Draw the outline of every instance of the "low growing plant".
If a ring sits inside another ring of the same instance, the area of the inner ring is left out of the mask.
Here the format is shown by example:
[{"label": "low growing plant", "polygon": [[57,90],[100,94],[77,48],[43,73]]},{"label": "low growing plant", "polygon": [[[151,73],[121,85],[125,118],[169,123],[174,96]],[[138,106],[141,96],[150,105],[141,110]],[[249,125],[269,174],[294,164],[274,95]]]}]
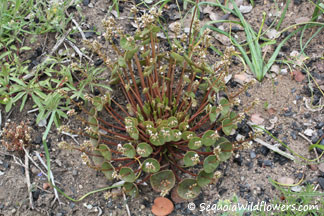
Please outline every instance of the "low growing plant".
[{"label": "low growing plant", "polygon": [[[73,109],[68,112],[69,116],[75,115],[87,126],[84,131],[76,131],[91,139],[80,146],[74,146],[64,142],[59,143],[62,148],[78,150],[82,152],[82,160],[89,166],[104,173],[108,179],[119,179],[125,182],[123,186],[126,193],[132,196],[138,195],[138,186],[144,182],[149,181],[153,189],[165,196],[175,185],[177,194],[184,199],[191,199],[198,196],[202,188],[211,183],[221,174],[216,170],[220,163],[229,159],[233,151],[240,148],[249,146],[249,139],[231,143],[225,136],[230,135],[244,117],[244,112],[238,114],[232,110],[233,105],[239,105],[236,97],[247,87],[245,86],[237,93],[229,94],[224,80],[229,67],[231,56],[235,51],[231,48],[227,49],[222,60],[211,67],[206,63],[210,37],[207,29],[197,41],[200,28],[199,21],[193,19],[188,39],[187,34],[181,34],[181,25],[177,25],[176,36],[169,51],[162,47],[157,35],[161,28],[154,22],[162,13],[153,9],[139,17],[136,16],[138,10],[133,7],[134,21],[139,27],[134,35],[125,34],[122,28],[118,27],[113,17],[103,21],[106,31],[104,35],[107,44],[103,45],[96,41],[86,41],[87,45],[103,60],[111,74],[110,82],[124,97],[117,96],[112,92],[103,92],[99,95],[85,95],[85,104],[73,102],[88,115],[88,119],[84,118]],[[105,52],[105,46],[115,51],[116,56],[109,58]],[[60,129],[72,133],[77,133],[63,125]],[[68,98],[70,92],[63,92]],[[220,97],[224,92],[228,96]]]}]

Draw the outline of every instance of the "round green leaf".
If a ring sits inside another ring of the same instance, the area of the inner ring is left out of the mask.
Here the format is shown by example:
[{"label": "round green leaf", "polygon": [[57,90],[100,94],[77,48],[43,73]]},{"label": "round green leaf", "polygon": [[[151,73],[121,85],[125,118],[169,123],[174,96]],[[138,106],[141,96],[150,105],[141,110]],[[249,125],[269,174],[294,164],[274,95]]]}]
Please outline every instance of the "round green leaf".
[{"label": "round green leaf", "polygon": [[108,162],[104,162],[101,167],[101,169],[104,174],[108,180],[114,179],[113,178],[113,176],[112,175],[114,171],[114,167]]},{"label": "round green leaf", "polygon": [[171,128],[167,127],[161,127],[159,130],[159,136],[161,143],[170,142],[172,140],[173,136],[173,130],[172,132]]},{"label": "round green leaf", "polygon": [[188,146],[189,148],[194,150],[198,149],[202,146],[202,142],[201,138],[197,137],[194,137],[190,139]]},{"label": "round green leaf", "polygon": [[136,184],[128,182],[125,182],[123,186],[125,193],[131,197],[134,198],[138,195],[138,189],[136,185]]},{"label": "round green leaf", "polygon": [[168,127],[173,128],[178,126],[178,119],[175,117],[169,117],[168,120]]},{"label": "round green leaf", "polygon": [[110,161],[111,159],[111,152],[108,146],[104,144],[100,144],[99,147],[100,152],[103,157],[107,160]]},{"label": "round green leaf", "polygon": [[160,146],[164,144],[165,143],[162,143],[160,138],[158,134],[156,133],[155,133],[151,135],[149,141],[150,139],[151,144],[155,145],[156,146]]},{"label": "round green leaf", "polygon": [[211,146],[215,144],[216,139],[211,137],[213,136],[212,135],[216,132],[212,130],[207,130],[209,131],[206,131],[202,137],[202,141],[203,145],[207,146]]},{"label": "round green leaf", "polygon": [[157,160],[152,158],[149,158],[145,160],[142,165],[142,169],[144,172],[151,173],[155,173],[159,171],[160,169],[160,165],[158,161]]},{"label": "round green leaf", "polygon": [[209,116],[211,122],[214,123],[219,115],[219,113],[217,111],[217,107],[215,106],[213,106],[210,111]]},{"label": "round green leaf", "polygon": [[124,180],[126,182],[133,182],[137,179],[136,178],[134,171],[131,168],[127,167],[122,167],[120,170],[119,174],[120,174],[122,180]]},{"label": "round green leaf", "polygon": [[93,151],[92,152],[92,159],[96,167],[97,166],[101,166],[105,160],[106,159],[102,156],[100,151],[95,150]]},{"label": "round green leaf", "polygon": [[129,134],[131,137],[132,138],[135,140],[138,140],[139,138],[139,132],[137,128],[136,127],[132,127],[132,129],[129,133]]},{"label": "round green leaf", "polygon": [[227,118],[223,120],[222,123],[222,131],[223,131],[226,136],[227,134],[227,136],[231,134],[232,129],[236,128],[235,127],[235,125],[234,125],[232,120],[228,118]]},{"label": "round green leaf", "polygon": [[179,183],[177,190],[178,195],[182,198],[187,200],[188,199],[192,199],[196,197],[200,194],[201,189],[196,180],[194,179],[185,179]]},{"label": "round green leaf", "polygon": [[134,158],[136,154],[135,149],[132,144],[128,143],[126,144],[123,145],[123,146],[125,149],[124,155],[129,158]]},{"label": "round green leaf", "polygon": [[142,157],[148,157],[153,151],[152,147],[148,144],[144,142],[139,144],[138,143],[136,150],[137,153]]},{"label": "round green leaf", "polygon": [[170,170],[164,170],[151,175],[150,180],[151,185],[153,189],[154,190],[158,192],[165,191],[167,191],[174,187],[175,183],[175,177],[174,173]]},{"label": "round green leaf", "polygon": [[223,105],[222,106],[221,114],[221,118],[224,118],[227,114],[228,116],[228,114],[230,110],[230,105],[229,101],[225,98],[224,97],[220,99],[219,104]]},{"label": "round green leaf", "polygon": [[196,162],[197,158],[199,161],[199,157],[197,153],[193,151],[188,151],[185,155],[183,159],[185,166],[189,166],[187,167],[193,166],[197,164],[197,160]]},{"label": "round green leaf", "polygon": [[197,180],[198,184],[200,187],[204,187],[211,183],[211,182],[213,178],[213,173],[208,173],[203,170],[201,170],[198,175]]},{"label": "round green leaf", "polygon": [[211,155],[206,158],[205,158],[203,166],[204,170],[206,173],[210,173],[214,171],[218,166],[219,165],[219,161],[217,159],[215,155]]},{"label": "round green leaf", "polygon": [[197,135],[193,132],[191,131],[186,131],[182,133],[182,139],[185,140],[189,140]]},{"label": "round green leaf", "polygon": [[147,121],[143,122],[143,124],[146,129],[149,128],[154,128],[154,123],[151,121]]},{"label": "round green leaf", "polygon": [[182,122],[179,124],[179,129],[182,131],[186,131],[189,127],[188,122],[186,121]]},{"label": "round green leaf", "polygon": [[177,141],[181,140],[182,136],[182,132],[180,130],[174,129],[173,132],[173,137],[172,141],[178,142]]}]

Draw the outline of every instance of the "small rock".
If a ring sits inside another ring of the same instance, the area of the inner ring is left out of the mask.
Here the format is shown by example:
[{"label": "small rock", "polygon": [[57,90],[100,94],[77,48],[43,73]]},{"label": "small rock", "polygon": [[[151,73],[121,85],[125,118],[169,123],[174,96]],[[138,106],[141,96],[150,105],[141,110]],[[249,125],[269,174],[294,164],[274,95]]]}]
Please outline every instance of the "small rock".
[{"label": "small rock", "polygon": [[90,2],[90,0],[83,0],[83,2],[82,2],[84,6],[88,6]]},{"label": "small rock", "polygon": [[297,133],[295,131],[291,131],[290,136],[291,134],[292,139],[297,140]]},{"label": "small rock", "polygon": [[32,192],[32,196],[34,201],[37,201],[39,197],[40,193],[40,191],[41,190],[37,189],[36,190]]},{"label": "small rock", "polygon": [[37,175],[39,172],[39,170],[35,167],[33,166],[31,169],[31,171],[32,173]]},{"label": "small rock", "polygon": [[263,162],[265,166],[272,166],[272,161],[268,160],[264,160]]},{"label": "small rock", "polygon": [[287,185],[291,185],[294,184],[294,179],[287,177],[282,177],[278,179],[278,183]]},{"label": "small rock", "polygon": [[46,190],[49,188],[50,188],[50,184],[47,182],[45,183],[43,183],[43,189]]},{"label": "small rock", "polygon": [[324,126],[324,122],[322,122],[318,123],[315,127],[316,129],[320,129]]},{"label": "small rock", "polygon": [[243,14],[251,12],[253,8],[252,5],[248,5],[248,6],[241,5],[239,8],[240,12]]},{"label": "small rock", "polygon": [[245,138],[243,135],[239,134],[237,134],[236,139],[236,141],[243,141]]},{"label": "small rock", "polygon": [[253,151],[251,151],[250,154],[250,158],[253,159],[256,157],[256,153]]},{"label": "small rock", "polygon": [[0,165],[4,164],[3,163],[2,159],[1,161],[0,159]]},{"label": "small rock", "polygon": [[140,209],[143,210],[146,208],[145,205],[141,204],[143,205],[140,205]]},{"label": "small rock", "polygon": [[322,172],[324,173],[324,163],[320,163],[318,166],[318,169]]},{"label": "small rock", "polygon": [[300,192],[302,189],[302,187],[297,185],[297,186],[290,187],[292,188],[290,189],[294,192]]},{"label": "small rock", "polygon": [[72,173],[73,176],[77,176],[78,175],[78,171],[74,169],[73,168]]},{"label": "small rock", "polygon": [[4,175],[4,172],[0,171],[0,176]]},{"label": "small rock", "polygon": [[306,129],[304,132],[305,135],[311,137],[314,132],[312,129]]},{"label": "small rock", "polygon": [[42,142],[42,136],[40,135],[36,135],[35,140],[34,138],[34,143],[37,144],[41,144]]},{"label": "small rock", "polygon": [[94,6],[93,3],[89,3],[88,7],[91,8],[95,7]]},{"label": "small rock", "polygon": [[74,202],[70,202],[69,206],[72,210],[75,206],[75,203]]},{"label": "small rock", "polygon": [[311,114],[309,113],[305,113],[304,116],[306,119],[310,118],[311,116]]},{"label": "small rock", "polygon": [[62,166],[62,162],[58,159],[55,160],[55,161],[58,166],[61,167]]},{"label": "small rock", "polygon": [[15,214],[17,210],[16,209],[12,209],[11,212],[13,214]]},{"label": "small rock", "polygon": [[269,152],[269,149],[267,147],[263,146],[261,146],[260,151],[264,156],[267,156]]},{"label": "small rock", "polygon": [[238,156],[237,154],[233,161],[234,162],[238,164],[239,166],[243,166],[242,165],[243,160],[241,155],[239,154]]},{"label": "small rock", "polygon": [[319,179],[318,177],[318,182],[323,190],[324,188],[324,178],[320,177]]},{"label": "small rock", "polygon": [[282,75],[287,75],[288,73],[288,71],[285,67],[284,69],[280,69],[282,70],[280,71]]},{"label": "small rock", "polygon": [[317,165],[313,164],[310,164],[309,166],[311,170],[316,171],[318,169]]}]

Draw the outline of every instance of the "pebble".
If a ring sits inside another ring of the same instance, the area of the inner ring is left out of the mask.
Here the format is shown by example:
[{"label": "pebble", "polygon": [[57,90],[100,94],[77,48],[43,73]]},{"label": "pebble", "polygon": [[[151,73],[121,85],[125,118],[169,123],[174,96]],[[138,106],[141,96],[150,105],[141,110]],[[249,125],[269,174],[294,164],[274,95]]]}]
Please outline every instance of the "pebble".
[{"label": "pebble", "polygon": [[310,164],[309,166],[311,170],[316,171],[318,169],[317,165],[313,164]]},{"label": "pebble", "polygon": [[320,177],[319,179],[318,177],[318,182],[323,190],[324,188],[324,178]]},{"label": "pebble", "polygon": [[250,158],[253,159],[256,157],[256,153],[253,151],[251,151],[250,154]]},{"label": "pebble", "polygon": [[311,129],[306,129],[304,132],[305,135],[311,137],[313,135],[314,131]]},{"label": "pebble", "polygon": [[243,160],[241,155],[239,154],[238,156],[237,154],[233,161],[234,162],[238,164],[239,166],[243,166],[242,165]]},{"label": "pebble", "polygon": [[322,172],[324,173],[324,163],[320,163],[318,166],[318,169]]},{"label": "pebble", "polygon": [[297,140],[297,133],[295,131],[291,131],[290,136],[291,134],[292,139]]},{"label": "pebble", "polygon": [[306,119],[310,118],[311,116],[311,114],[309,113],[305,113],[304,116]]},{"label": "pebble", "polygon": [[290,187],[292,188],[290,189],[294,192],[300,192],[302,189],[302,187],[297,185],[297,186]]},{"label": "pebble", "polygon": [[88,6],[90,2],[90,0],[83,0],[83,2],[82,2],[84,6]]},{"label": "pebble", "polygon": [[315,127],[315,129],[320,129],[324,126],[324,122],[322,122],[318,123]]},{"label": "pebble", "polygon": [[285,68],[283,69],[281,69],[281,74],[283,75],[287,75],[288,74],[288,70]]},{"label": "pebble", "polygon": [[94,6],[93,3],[89,3],[88,7],[91,8],[95,7]]},{"label": "pebble", "polygon": [[46,190],[50,187],[50,184],[46,182],[47,183],[43,183],[43,189]]},{"label": "pebble", "polygon": [[78,175],[78,171],[74,169],[73,168],[72,175],[73,176],[77,176]]},{"label": "pebble", "polygon": [[267,156],[270,150],[266,147],[264,146],[263,146],[260,148],[260,152],[265,156]]},{"label": "pebble", "polygon": [[293,179],[289,177],[281,177],[278,179],[278,183],[283,184],[290,185],[294,183],[294,179]]},{"label": "pebble", "polygon": [[34,166],[31,168],[31,172],[34,174],[38,174],[39,172],[39,170],[35,167]]},{"label": "pebble", "polygon": [[36,189],[36,190],[32,192],[32,196],[34,201],[37,201],[39,197],[41,191],[38,189]]},{"label": "pebble", "polygon": [[42,142],[42,136],[40,135],[36,135],[35,140],[34,138],[34,143],[37,144],[41,144]]},{"label": "pebble", "polygon": [[2,159],[1,161],[0,159],[0,165],[4,164],[3,163]]},{"label": "pebble", "polygon": [[272,166],[273,162],[272,164],[272,161],[268,160],[264,160],[263,162],[265,166]]},{"label": "pebble", "polygon": [[0,171],[0,176],[4,175],[4,172]]}]

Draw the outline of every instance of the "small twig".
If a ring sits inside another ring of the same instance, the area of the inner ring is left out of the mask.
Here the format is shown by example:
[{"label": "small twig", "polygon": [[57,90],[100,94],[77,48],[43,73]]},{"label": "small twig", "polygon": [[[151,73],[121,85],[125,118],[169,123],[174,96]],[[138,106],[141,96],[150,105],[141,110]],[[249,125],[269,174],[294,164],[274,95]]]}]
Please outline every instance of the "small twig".
[{"label": "small twig", "polygon": [[103,212],[101,208],[98,206],[95,208],[99,211],[97,216],[101,216]]},{"label": "small twig", "polygon": [[70,137],[75,141],[73,142],[75,142],[79,145],[80,145],[79,142],[74,138],[79,136],[77,135],[71,134],[67,132],[62,131],[61,133]]},{"label": "small twig", "polygon": [[294,161],[295,159],[295,157],[294,156],[289,154],[285,152],[284,152],[278,148],[270,144],[269,144],[258,138],[254,138],[254,142],[255,141],[264,146],[277,153],[289,159]]},{"label": "small twig", "polygon": [[129,208],[129,205],[128,207],[126,196],[124,191],[122,191],[123,195],[123,198],[125,202],[125,205],[127,213],[128,216],[132,216],[131,215]]},{"label": "small twig", "polygon": [[77,53],[80,57],[80,59],[84,56],[86,58],[91,62],[93,62],[93,60],[88,56],[80,51],[80,49],[75,45],[74,44],[74,43],[67,39],[65,39],[65,43],[66,41]]},{"label": "small twig", "polygon": [[[79,31],[83,40],[86,40],[85,34],[84,33],[80,26],[74,18],[71,18],[72,21]],[[68,17],[70,17],[70,15],[66,10],[65,12]]]},{"label": "small twig", "polygon": [[23,148],[23,149],[25,153],[25,172],[26,180],[29,196],[29,204],[31,209],[34,209],[33,198],[32,193],[30,180],[29,167],[29,149],[27,148],[28,149]]},{"label": "small twig", "polygon": [[37,108],[27,111],[28,114],[35,112],[39,110],[39,108]]},{"label": "small twig", "polygon": [[[306,136],[299,132],[298,131],[298,135],[305,139],[311,146],[313,144],[311,140],[309,140]],[[319,160],[318,154],[316,150],[316,148],[313,149],[316,157],[317,158],[317,162],[321,162]]]},{"label": "small twig", "polygon": [[[47,56],[46,58],[41,59],[41,63],[39,64],[42,64],[47,61],[50,57],[51,56],[54,54],[64,41],[65,39],[69,34],[71,30],[70,28],[57,42],[54,46],[50,52]],[[37,68],[37,66],[36,66],[32,68],[32,71],[24,76],[23,77],[22,79],[25,80],[27,80],[31,78],[35,75]]]},{"label": "small twig", "polygon": [[2,118],[1,109],[0,111],[0,130],[1,128],[2,122]]},{"label": "small twig", "polygon": [[[54,204],[57,199],[60,205],[63,204],[60,200],[58,194],[58,193],[55,187],[54,188],[54,190],[55,198],[51,204],[52,207],[53,205]],[[46,169],[47,171],[47,167],[45,163],[38,152],[36,150],[35,152],[37,157],[40,161],[42,164]],[[51,170],[49,170],[49,171],[51,182],[54,185],[52,186],[56,186],[55,185],[54,177]]]}]

